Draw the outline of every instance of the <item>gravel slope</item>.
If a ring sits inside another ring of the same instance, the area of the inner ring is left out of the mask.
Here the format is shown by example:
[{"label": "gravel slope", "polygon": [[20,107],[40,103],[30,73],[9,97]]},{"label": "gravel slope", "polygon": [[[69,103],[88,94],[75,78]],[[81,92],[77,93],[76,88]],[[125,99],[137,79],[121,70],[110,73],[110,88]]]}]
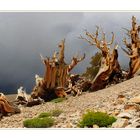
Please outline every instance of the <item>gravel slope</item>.
[{"label": "gravel slope", "polygon": [[[38,115],[43,112],[46,112],[50,110],[59,109],[63,111],[63,112],[60,116],[56,118],[56,122],[53,128],[56,127],[63,127],[61,128],[70,127],[76,127],[79,119],[80,119],[82,115],[87,109],[94,110],[98,110],[112,114],[118,111],[119,114],[123,109],[124,105],[124,104],[118,102],[118,95],[124,95],[128,102],[130,98],[140,95],[140,76],[136,77],[131,79],[124,82],[96,92],[90,93],[84,93],[80,96],[76,97],[70,97],[66,100],[62,102],[58,103],[47,102],[47,103],[29,108],[30,107],[24,107],[20,106],[21,110],[21,114],[17,114],[7,117],[3,117],[3,118],[0,122],[0,128],[23,128],[23,124],[22,123],[25,119],[34,117]],[[7,98],[11,98],[10,96]],[[15,97],[15,94],[14,96],[11,97]]]}]

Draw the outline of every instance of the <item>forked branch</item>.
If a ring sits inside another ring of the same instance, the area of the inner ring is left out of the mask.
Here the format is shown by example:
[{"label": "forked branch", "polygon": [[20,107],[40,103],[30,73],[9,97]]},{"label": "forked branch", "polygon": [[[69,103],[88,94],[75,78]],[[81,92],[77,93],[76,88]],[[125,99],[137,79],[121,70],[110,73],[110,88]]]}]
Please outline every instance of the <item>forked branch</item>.
[{"label": "forked branch", "polygon": [[70,65],[68,67],[68,72],[69,72],[80,62],[85,59],[85,55],[86,56],[84,52],[84,55],[81,57],[80,58],[74,57],[73,58]]},{"label": "forked branch", "polygon": [[110,42],[106,44],[108,45],[112,45],[114,41],[115,36],[113,32],[112,33],[112,38]]}]

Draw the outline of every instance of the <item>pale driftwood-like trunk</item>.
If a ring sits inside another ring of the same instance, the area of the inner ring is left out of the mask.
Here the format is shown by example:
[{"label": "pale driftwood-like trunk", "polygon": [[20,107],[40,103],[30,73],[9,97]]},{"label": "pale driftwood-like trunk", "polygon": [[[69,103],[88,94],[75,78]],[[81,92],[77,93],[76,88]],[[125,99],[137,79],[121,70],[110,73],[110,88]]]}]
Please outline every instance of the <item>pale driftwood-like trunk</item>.
[{"label": "pale driftwood-like trunk", "polygon": [[99,28],[97,25],[97,29],[95,34],[90,33],[86,31],[85,36],[86,34],[87,38],[80,36],[80,39],[82,39],[86,41],[92,46],[94,46],[95,45],[102,53],[101,67],[100,67],[99,71],[94,79],[93,78],[92,84],[90,90],[93,91],[101,89],[105,87],[108,83],[112,75],[114,76],[118,73],[122,74],[121,73],[121,69],[119,64],[118,59],[117,45],[113,48],[113,52],[111,52],[111,50],[109,46],[113,44],[114,38],[114,33],[112,33],[112,40],[109,42],[106,41],[105,33],[102,32],[102,36],[101,41],[98,37]]},{"label": "pale driftwood-like trunk", "polygon": [[122,48],[122,49],[127,55],[130,59],[129,66],[129,71],[127,79],[128,77],[128,79],[133,77],[140,69],[140,39],[139,34],[140,30],[140,26],[138,26],[136,22],[136,19],[133,15],[132,18],[132,28],[131,30],[125,29],[127,31],[127,35],[130,37],[131,41],[129,44],[126,40],[126,39],[125,37],[123,41],[127,49],[128,50],[126,50]]}]

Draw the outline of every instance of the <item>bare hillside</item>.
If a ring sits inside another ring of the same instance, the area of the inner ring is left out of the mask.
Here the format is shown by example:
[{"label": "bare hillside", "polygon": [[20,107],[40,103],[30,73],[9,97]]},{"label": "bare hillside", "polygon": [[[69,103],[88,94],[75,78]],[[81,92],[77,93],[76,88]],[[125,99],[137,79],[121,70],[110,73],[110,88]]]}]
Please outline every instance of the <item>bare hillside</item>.
[{"label": "bare hillside", "polygon": [[28,118],[32,118],[39,115],[40,113],[49,111],[55,109],[59,109],[63,111],[63,112],[59,117],[55,118],[56,122],[53,128],[60,127],[65,128],[65,127],[69,128],[73,127],[73,128],[77,127],[78,122],[85,111],[89,109],[92,110],[106,112],[111,115],[117,117],[117,122],[112,125],[112,127],[118,127],[116,128],[125,127],[130,127],[135,128],[140,126],[140,112],[139,114],[140,107],[139,102],[140,104],[140,76],[131,79],[124,82],[96,92],[88,93],[84,93],[80,96],[74,97],[70,97],[66,100],[62,102],[58,103],[47,102],[47,103],[41,105],[30,107],[24,107],[20,106],[21,112],[20,114],[16,114],[8,117],[3,117],[3,118],[0,122],[0,128],[9,128],[13,127],[15,128],[19,127],[22,128],[23,126],[23,120],[27,119]]}]

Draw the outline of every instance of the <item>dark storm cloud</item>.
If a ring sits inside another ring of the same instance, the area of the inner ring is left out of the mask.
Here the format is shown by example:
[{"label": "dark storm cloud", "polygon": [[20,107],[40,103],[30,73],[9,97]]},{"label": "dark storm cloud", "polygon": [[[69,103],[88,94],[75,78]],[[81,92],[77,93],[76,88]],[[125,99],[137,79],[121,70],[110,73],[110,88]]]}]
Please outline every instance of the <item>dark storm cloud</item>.
[{"label": "dark storm cloud", "polygon": [[67,34],[74,30],[75,26],[79,24],[79,19],[84,15],[81,13],[0,13],[0,35],[1,33],[0,42],[0,90],[4,92],[15,92],[17,88],[21,85],[25,86],[29,91],[33,87],[34,81],[34,76],[36,73],[42,75],[43,73],[43,65],[40,60],[39,53],[41,53],[45,56],[51,56],[52,52],[56,49],[56,47],[60,40],[67,36]]},{"label": "dark storm cloud", "polygon": [[[66,60],[68,64],[73,56],[77,54],[82,55],[85,51],[87,55],[85,60],[76,67],[73,71],[75,73],[82,73],[86,68],[89,64],[90,58],[97,50],[93,47],[88,47],[88,44],[82,40],[78,39],[78,35],[83,34],[84,29],[95,32],[95,25],[98,25],[102,27],[106,33],[109,41],[111,37],[112,30],[115,34],[115,41],[120,45],[118,46],[123,46],[122,39],[125,35],[123,30],[120,28],[125,27],[130,28],[131,24],[131,16],[134,15],[139,19],[140,13],[124,13],[114,12],[110,13],[102,12],[96,13],[98,12],[84,13],[85,12],[77,13],[73,12],[69,13],[45,13],[39,12],[37,13],[33,12],[28,13],[0,13],[0,91],[5,92],[15,92],[17,88],[21,85],[25,87],[30,92],[34,84],[34,75],[36,74],[43,75],[44,66],[41,62],[39,54],[41,53],[45,56],[51,56],[54,50],[58,50],[57,45],[61,39],[66,38]],[[120,49],[120,55],[119,59],[122,65],[128,65],[128,59]]]}]

